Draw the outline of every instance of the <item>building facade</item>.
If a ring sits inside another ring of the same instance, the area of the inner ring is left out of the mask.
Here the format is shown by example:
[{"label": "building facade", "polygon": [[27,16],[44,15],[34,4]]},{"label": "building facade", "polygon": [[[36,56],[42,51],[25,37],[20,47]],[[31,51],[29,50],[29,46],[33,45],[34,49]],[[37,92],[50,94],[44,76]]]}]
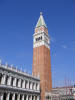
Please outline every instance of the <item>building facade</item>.
[{"label": "building facade", "polygon": [[21,71],[7,65],[4,65],[0,64],[0,100],[40,100],[40,79],[36,78],[33,76]]},{"label": "building facade", "polygon": [[63,87],[53,88],[51,92],[46,92],[45,96],[45,100],[75,100],[75,87],[71,86],[72,87]]},{"label": "building facade", "polygon": [[66,87],[68,88],[63,87],[57,88],[52,88],[52,84],[51,71],[51,66],[50,49],[50,38],[48,34],[48,30],[43,17],[42,13],[40,13],[40,15],[39,19],[35,28],[35,31],[33,35],[33,62],[32,75],[29,75],[29,74],[17,69],[12,66],[6,65],[8,64],[4,65],[2,64],[0,60],[0,100],[75,100],[75,87]]},{"label": "building facade", "polygon": [[51,64],[50,49],[50,38],[48,34],[48,30],[43,17],[42,13],[40,13],[40,15],[39,19],[35,28],[35,31],[33,35],[33,75],[36,77],[40,77],[40,81],[41,93],[41,100],[45,100],[45,93],[51,91],[52,87],[51,71]]}]

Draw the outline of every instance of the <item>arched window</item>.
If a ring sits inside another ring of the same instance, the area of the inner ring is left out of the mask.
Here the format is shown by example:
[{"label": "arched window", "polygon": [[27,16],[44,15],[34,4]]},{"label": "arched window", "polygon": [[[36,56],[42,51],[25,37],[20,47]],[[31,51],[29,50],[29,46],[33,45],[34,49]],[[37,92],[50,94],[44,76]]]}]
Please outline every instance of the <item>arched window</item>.
[{"label": "arched window", "polygon": [[15,100],[17,100],[18,96],[18,94],[15,94]]},{"label": "arched window", "polygon": [[20,100],[22,100],[22,95],[20,95]]},{"label": "arched window", "polygon": [[6,100],[7,95],[8,94],[4,93],[3,100]]},{"label": "arched window", "polygon": [[8,82],[9,76],[6,76],[6,85],[8,85]]},{"label": "arched window", "polygon": [[23,85],[23,80],[21,80],[21,89]]},{"label": "arched window", "polygon": [[12,76],[11,82],[11,86],[13,86],[13,84],[14,78]]},{"label": "arched window", "polygon": [[1,85],[2,76],[1,72],[0,75],[0,83]]},{"label": "arched window", "polygon": [[28,82],[26,80],[25,82],[25,87],[27,90],[27,86]]},{"label": "arched window", "polygon": [[10,95],[9,100],[12,100],[13,93],[12,95],[10,92]]},{"label": "arched window", "polygon": [[19,78],[18,80],[17,78],[16,83],[17,88],[18,86]]}]

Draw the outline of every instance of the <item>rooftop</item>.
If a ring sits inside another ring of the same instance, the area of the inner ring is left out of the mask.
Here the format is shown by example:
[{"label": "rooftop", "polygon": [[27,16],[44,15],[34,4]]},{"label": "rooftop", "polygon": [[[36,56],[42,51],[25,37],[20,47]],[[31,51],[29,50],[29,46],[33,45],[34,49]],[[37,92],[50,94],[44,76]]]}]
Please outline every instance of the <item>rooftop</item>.
[{"label": "rooftop", "polygon": [[36,27],[45,26],[47,29],[47,27],[44,20],[42,13],[43,12],[40,12],[40,16],[38,21],[36,25]]}]

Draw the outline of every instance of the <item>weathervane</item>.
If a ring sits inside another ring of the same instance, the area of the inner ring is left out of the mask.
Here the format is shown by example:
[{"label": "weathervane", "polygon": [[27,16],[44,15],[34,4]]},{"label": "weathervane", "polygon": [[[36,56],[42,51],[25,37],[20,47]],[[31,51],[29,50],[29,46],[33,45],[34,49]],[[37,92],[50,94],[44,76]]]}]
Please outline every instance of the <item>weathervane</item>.
[{"label": "weathervane", "polygon": [[41,15],[44,13],[40,12],[40,16]]}]

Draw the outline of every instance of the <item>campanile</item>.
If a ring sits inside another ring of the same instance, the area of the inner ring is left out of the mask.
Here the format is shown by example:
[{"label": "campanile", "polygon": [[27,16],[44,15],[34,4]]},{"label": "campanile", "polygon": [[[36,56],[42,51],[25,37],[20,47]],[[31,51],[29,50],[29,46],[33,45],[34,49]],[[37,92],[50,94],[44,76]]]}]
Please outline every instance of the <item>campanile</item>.
[{"label": "campanile", "polygon": [[51,71],[51,64],[50,49],[50,39],[48,34],[48,30],[43,17],[42,13],[40,13],[40,16],[35,28],[35,31],[33,35],[33,68],[32,72],[34,76],[39,77],[40,77],[40,81],[41,93],[41,100],[45,100],[45,92],[47,92],[51,91],[52,87]]}]

